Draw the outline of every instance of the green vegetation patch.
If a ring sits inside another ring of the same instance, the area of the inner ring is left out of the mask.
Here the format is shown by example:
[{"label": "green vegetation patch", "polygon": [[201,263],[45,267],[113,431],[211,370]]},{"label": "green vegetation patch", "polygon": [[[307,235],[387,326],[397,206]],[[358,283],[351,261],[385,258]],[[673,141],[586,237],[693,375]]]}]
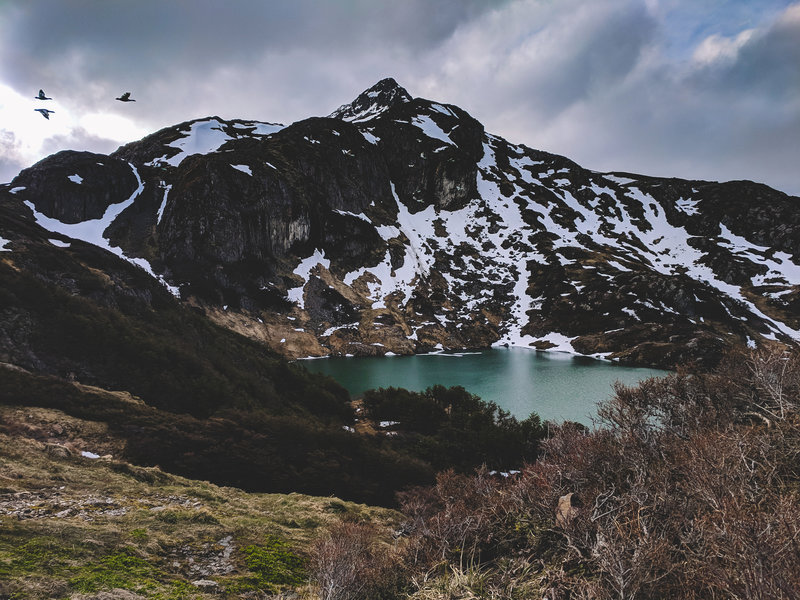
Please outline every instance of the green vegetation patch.
[{"label": "green vegetation patch", "polygon": [[105,589],[111,589],[118,588],[132,590],[152,589],[160,585],[158,580],[164,576],[158,569],[147,561],[129,551],[125,550],[103,557],[99,561],[84,568],[81,573],[69,581],[70,585],[79,592],[87,593]]},{"label": "green vegetation patch", "polygon": [[269,537],[263,546],[250,545],[244,548],[245,562],[249,570],[255,574],[260,583],[284,585],[298,585],[306,579],[304,559],[295,554],[288,543],[276,537]]},{"label": "green vegetation patch", "polygon": [[273,536],[269,536],[264,545],[250,545],[243,548],[244,560],[251,575],[232,580],[226,587],[227,593],[241,593],[253,590],[263,590],[274,591],[279,589],[283,586],[300,586],[307,580],[306,565],[305,559],[295,553],[290,545],[285,541]]},{"label": "green vegetation patch", "polygon": [[4,537],[0,541],[0,578],[23,574],[45,574],[52,575],[62,572],[69,567],[69,560],[76,552],[76,548],[68,548],[48,538],[37,538],[22,542]]}]

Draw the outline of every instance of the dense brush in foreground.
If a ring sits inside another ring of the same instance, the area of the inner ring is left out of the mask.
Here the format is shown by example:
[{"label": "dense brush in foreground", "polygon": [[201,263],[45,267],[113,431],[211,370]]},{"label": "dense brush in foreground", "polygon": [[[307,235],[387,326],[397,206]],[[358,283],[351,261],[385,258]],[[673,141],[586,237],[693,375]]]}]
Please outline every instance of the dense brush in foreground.
[{"label": "dense brush in foreground", "polygon": [[[81,418],[54,407],[0,405],[0,598],[124,599],[291,598],[332,600],[565,599],[796,599],[800,588],[800,353],[768,348],[729,356],[714,373],[651,379],[634,388],[618,387],[614,398],[600,408],[601,425],[592,431],[575,425],[551,426],[547,440],[538,445],[539,459],[523,465],[519,474],[505,478],[482,469],[471,474],[443,471],[432,486],[415,488],[399,495],[401,514],[325,498],[254,494],[179,477],[112,458],[84,459],[77,450],[85,446],[118,455],[125,440],[115,438],[113,422]],[[411,400],[434,417],[444,401],[481,420],[494,412],[455,390],[434,389]],[[383,390],[365,397],[365,410],[394,416],[402,390]],[[516,424],[508,430],[521,436],[534,424]],[[68,445],[47,443],[54,434],[70,437]],[[411,429],[403,442],[410,445],[422,439]],[[110,393],[97,391],[106,403],[115,410]]]},{"label": "dense brush in foreground", "polygon": [[[600,408],[601,426],[590,432],[570,425],[553,430],[537,462],[527,465],[516,478],[502,479],[482,471],[471,476],[442,472],[435,486],[402,493],[402,510],[407,516],[409,537],[399,556],[370,552],[353,553],[352,547],[369,548],[364,528],[352,527],[318,543],[317,567],[325,600],[382,597],[404,580],[407,592],[415,599],[475,598],[620,599],[647,598],[702,599],[800,598],[800,514],[798,464],[800,448],[800,355],[773,348],[729,356],[715,373],[704,375],[677,374],[647,381],[635,388],[617,387],[615,397]],[[352,560],[342,564],[342,553],[360,560],[369,581],[350,570]]]}]

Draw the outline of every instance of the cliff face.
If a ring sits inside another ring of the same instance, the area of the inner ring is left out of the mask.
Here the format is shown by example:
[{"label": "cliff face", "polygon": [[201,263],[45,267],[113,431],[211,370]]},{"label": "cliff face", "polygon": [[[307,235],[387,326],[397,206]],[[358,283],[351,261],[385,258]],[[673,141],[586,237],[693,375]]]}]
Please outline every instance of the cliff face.
[{"label": "cliff face", "polygon": [[773,339],[794,343],[800,340],[800,200],[752,182],[715,183],[587,171],[565,158],[513,144],[485,132],[481,124],[457,107],[412,97],[393,80],[387,78],[326,118],[312,118],[287,126],[212,117],[177,125],[119,149],[109,157],[63,151],[22,172],[11,184],[9,198],[26,203],[49,228],[108,217],[103,236],[111,248],[151,270],[218,321],[258,339],[285,355],[413,353],[443,348],[483,347],[500,343],[564,349],[637,363],[670,366],[685,359],[712,360],[726,344]]},{"label": "cliff face", "polygon": [[14,187],[25,187],[26,197],[35,198],[38,209],[49,216],[65,223],[72,224],[100,218],[109,206],[129,196],[137,187],[137,181],[124,161],[104,155],[86,152],[62,151],[21,172],[14,180]]}]

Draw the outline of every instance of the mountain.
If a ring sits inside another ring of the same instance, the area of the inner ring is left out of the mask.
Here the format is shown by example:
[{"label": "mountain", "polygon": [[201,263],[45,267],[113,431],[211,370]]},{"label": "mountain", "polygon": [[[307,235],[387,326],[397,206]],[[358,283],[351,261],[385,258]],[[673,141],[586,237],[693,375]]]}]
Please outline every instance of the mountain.
[{"label": "mountain", "polygon": [[[18,215],[52,232],[59,245],[84,240],[113,252],[153,274],[169,291],[219,324],[257,340],[286,357],[403,354],[507,344],[568,351],[635,364],[669,367],[688,361],[707,366],[728,346],[775,340],[792,345],[800,341],[800,199],[747,180],[721,183],[588,171],[564,157],[518,145],[486,132],[479,122],[456,106],[414,98],[393,79],[384,79],[327,117],[313,117],[287,126],[214,117],[184,122],[122,147],[109,156],[69,151],[54,155],[21,172],[0,194]],[[18,233],[2,224],[3,245],[14,255]]]}]

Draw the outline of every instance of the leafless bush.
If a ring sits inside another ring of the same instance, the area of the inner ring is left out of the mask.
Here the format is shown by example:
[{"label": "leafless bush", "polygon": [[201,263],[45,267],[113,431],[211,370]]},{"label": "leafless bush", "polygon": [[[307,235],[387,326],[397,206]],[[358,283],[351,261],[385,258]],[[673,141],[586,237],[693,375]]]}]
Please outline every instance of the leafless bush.
[{"label": "leafless bush", "polygon": [[310,569],[322,600],[350,600],[375,599],[391,597],[398,584],[402,567],[402,563],[389,547],[379,541],[375,528],[367,524],[351,522],[341,522],[330,530],[328,534],[319,539],[314,546]]},{"label": "leafless bush", "polygon": [[703,515],[696,521],[691,536],[685,541],[695,559],[703,567],[697,569],[697,574],[707,586],[737,600],[800,599],[800,514],[797,497],[781,496],[769,506],[754,506],[741,498],[730,496],[722,499],[720,509]]},{"label": "leafless bush", "polygon": [[481,561],[481,553],[488,548],[502,546],[502,538],[508,529],[502,524],[509,514],[507,496],[498,492],[508,485],[502,478],[489,474],[484,468],[472,476],[462,475],[449,471],[438,474],[435,487],[425,489],[418,489],[400,494],[401,510],[410,517],[410,528],[413,532],[413,561],[417,564],[431,565],[456,559],[461,569]]},{"label": "leafless bush", "polygon": [[740,375],[736,380],[743,391],[749,386],[749,400],[753,408],[769,420],[785,421],[789,415],[797,414],[800,403],[800,353],[788,350],[779,344],[765,346],[753,351],[737,357],[737,362],[742,364]]}]

